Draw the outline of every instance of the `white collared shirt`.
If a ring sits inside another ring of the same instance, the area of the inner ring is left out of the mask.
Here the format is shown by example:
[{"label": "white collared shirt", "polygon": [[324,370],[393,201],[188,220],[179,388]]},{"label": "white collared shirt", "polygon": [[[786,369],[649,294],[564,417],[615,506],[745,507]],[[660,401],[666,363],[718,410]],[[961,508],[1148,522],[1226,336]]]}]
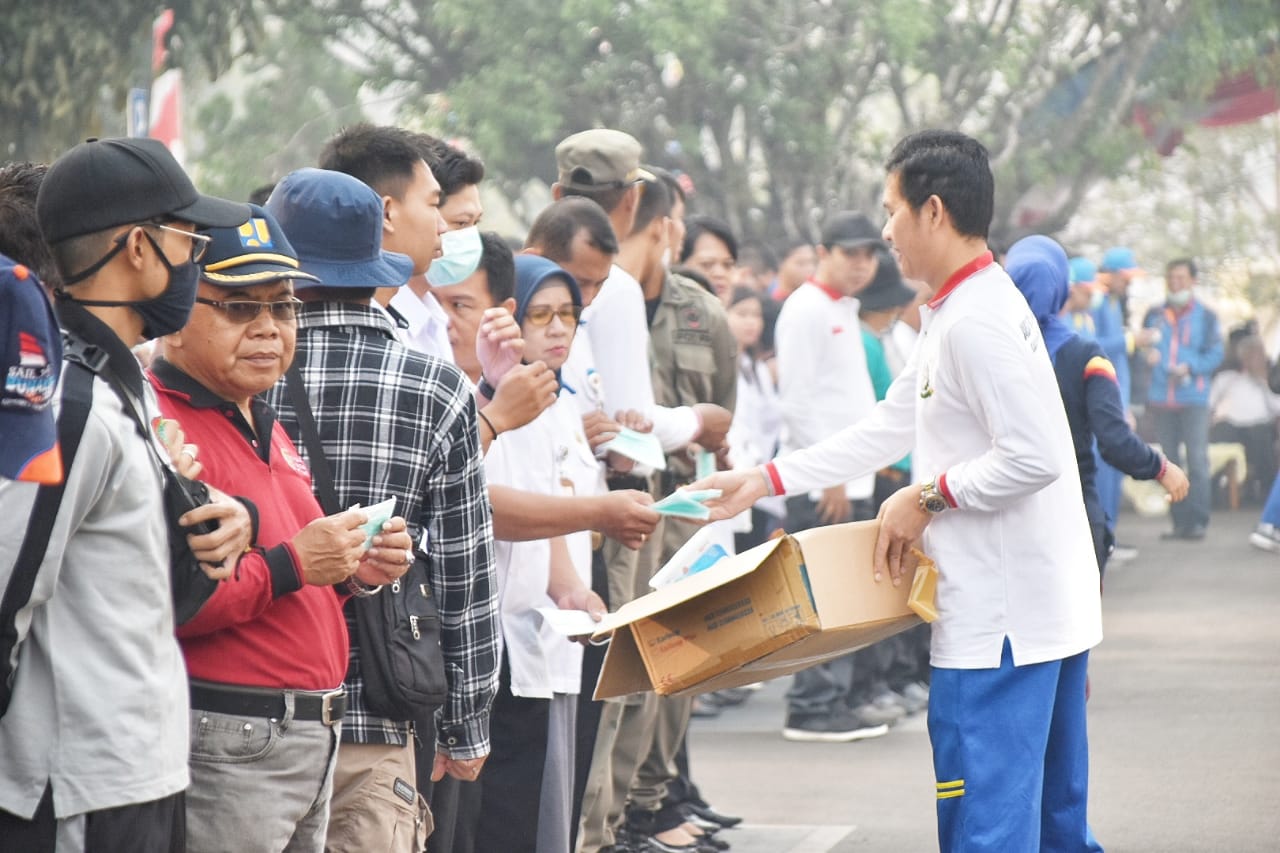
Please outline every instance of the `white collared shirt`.
[{"label": "white collared shirt", "polygon": [[[518,542],[494,540],[494,563],[499,586],[501,622],[511,675],[512,694],[529,698],[550,698],[553,693],[578,693],[583,647],[548,628],[535,608],[556,606],[547,592],[550,576],[551,542],[544,539]],[[529,424],[503,433],[493,441],[485,458],[486,481],[535,494],[558,495],[567,493],[564,481],[572,482],[574,493],[594,494],[597,465],[582,430],[581,418],[572,394],[563,390],[555,403]],[[582,531],[566,537],[574,567],[587,586],[591,583],[591,554],[590,531]]]},{"label": "white collared shirt", "polygon": [[649,361],[649,332],[643,291],[638,281],[625,270],[615,264],[597,296],[583,313],[585,337],[590,339],[595,358],[595,365],[604,379],[603,411],[611,418],[621,411],[632,410],[642,413],[653,421],[653,431],[667,452],[678,450],[693,440],[701,427],[691,407],[662,408],[655,404]]},{"label": "white collared shirt", "polygon": [[970,276],[934,308],[922,307],[922,333],[908,364],[871,415],[820,444],[776,460],[777,475],[789,491],[805,491],[844,477],[875,471],[911,452],[921,479],[934,477],[956,507],[934,518],[924,533],[924,550],[936,561],[940,572],[936,602],[940,617],[932,626],[932,664],[941,668],[998,668],[1006,636],[1016,665],[1062,659],[1094,647],[1102,638],[1099,578],[1069,430],[1056,379],[1034,316],[1003,270],[993,263]]},{"label": "white collared shirt", "polygon": [[[812,281],[800,286],[785,302],[778,317],[775,334],[779,392],[784,425],[782,440],[783,452],[807,448],[868,416],[877,403],[868,371],[859,315],[859,301],[851,297],[838,297]],[[851,478],[845,490],[850,500],[870,499],[874,489],[874,471]]]},{"label": "white collared shirt", "polygon": [[389,303],[409,324],[402,337],[405,345],[424,353],[454,364],[454,356],[448,335],[448,316],[434,295],[428,290],[421,298],[406,284],[397,291]]}]

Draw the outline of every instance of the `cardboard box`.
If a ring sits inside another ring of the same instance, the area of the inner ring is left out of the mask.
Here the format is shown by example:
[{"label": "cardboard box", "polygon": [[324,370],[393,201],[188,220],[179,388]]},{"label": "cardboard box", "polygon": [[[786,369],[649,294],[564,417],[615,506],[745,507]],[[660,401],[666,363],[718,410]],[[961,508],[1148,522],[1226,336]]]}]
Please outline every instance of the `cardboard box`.
[{"label": "cardboard box", "polygon": [[593,639],[611,638],[594,697],[600,699],[651,690],[663,695],[686,695],[751,683],[781,676],[857,649],[911,627],[921,621],[908,604],[910,577],[896,588],[887,580],[875,583],[871,566],[879,524],[875,520],[812,529],[775,539],[624,605],[602,622]]}]

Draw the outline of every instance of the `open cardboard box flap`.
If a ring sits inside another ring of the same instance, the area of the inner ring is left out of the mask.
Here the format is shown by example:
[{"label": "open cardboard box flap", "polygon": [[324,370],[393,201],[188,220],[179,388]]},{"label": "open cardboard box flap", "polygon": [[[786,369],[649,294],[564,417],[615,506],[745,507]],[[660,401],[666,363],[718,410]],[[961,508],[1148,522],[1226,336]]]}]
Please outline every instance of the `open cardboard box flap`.
[{"label": "open cardboard box flap", "polygon": [[[594,695],[600,699],[653,689],[665,695],[685,695],[755,682],[783,675],[867,645],[919,623],[908,604],[909,578],[896,587],[887,580],[875,583],[871,566],[880,524],[875,520],[812,529],[775,539],[629,603],[604,620],[594,637],[613,636]],[[708,638],[705,608],[700,611],[698,599],[713,602],[728,594],[751,597],[750,617],[735,626],[740,644],[732,649],[717,645]],[[795,618],[771,624],[767,615],[786,612]],[[764,573],[760,578],[747,579],[757,570]]]},{"label": "open cardboard box flap", "polygon": [[786,542],[785,536],[761,544],[740,554],[721,559],[709,569],[686,577],[625,604],[615,612],[607,615],[599,622],[592,639],[597,640],[609,637],[620,628],[668,609],[753,572],[776,550]]}]

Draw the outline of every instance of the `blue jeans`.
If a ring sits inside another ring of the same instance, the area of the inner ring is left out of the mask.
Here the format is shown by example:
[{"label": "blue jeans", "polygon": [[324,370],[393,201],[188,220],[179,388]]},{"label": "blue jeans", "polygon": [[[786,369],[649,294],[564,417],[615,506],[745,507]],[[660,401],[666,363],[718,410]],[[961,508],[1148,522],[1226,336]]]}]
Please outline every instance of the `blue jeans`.
[{"label": "blue jeans", "polygon": [[1273,483],[1262,512],[1261,522],[1275,527],[1280,528],[1280,475],[1277,475]]},{"label": "blue jeans", "polygon": [[1185,470],[1191,483],[1187,499],[1171,505],[1171,515],[1175,531],[1208,526],[1212,499],[1208,456],[1209,412],[1206,406],[1150,406],[1155,419],[1157,437],[1166,456]]},{"label": "blue jeans", "polygon": [[1102,853],[1087,824],[1088,760],[1085,697],[1088,652],[1065,659],[1014,667],[1010,645],[1006,639],[999,669],[967,670],[934,667],[930,689],[928,721],[937,785],[938,840],[942,853],[1011,853],[1018,850],[1046,853]]},{"label": "blue jeans", "polygon": [[1105,462],[1095,447],[1094,454],[1097,467],[1095,478],[1095,483],[1098,499],[1106,517],[1106,526],[1114,533],[1118,522],[1118,518],[1124,474],[1120,472]]}]

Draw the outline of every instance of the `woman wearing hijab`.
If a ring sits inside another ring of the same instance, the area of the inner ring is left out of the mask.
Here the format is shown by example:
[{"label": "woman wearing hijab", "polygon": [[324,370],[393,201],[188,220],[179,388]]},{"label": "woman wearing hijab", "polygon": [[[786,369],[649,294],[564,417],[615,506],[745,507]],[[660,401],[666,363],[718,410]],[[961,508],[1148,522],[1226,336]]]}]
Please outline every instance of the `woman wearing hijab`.
[{"label": "woman wearing hijab", "polygon": [[1157,479],[1174,502],[1185,498],[1189,486],[1185,472],[1136,436],[1125,419],[1115,369],[1096,342],[1081,337],[1059,316],[1069,293],[1069,267],[1066,252],[1049,237],[1034,235],[1016,242],[1006,257],[1006,270],[1035,315],[1056,374],[1071,429],[1088,519],[1091,527],[1100,573],[1104,571],[1112,545],[1115,519],[1106,518],[1096,485],[1096,462],[1092,450],[1094,439],[1104,461],[1135,479]]},{"label": "woman wearing hijab", "polygon": [[[598,620],[607,609],[591,588],[591,533],[583,531],[550,539],[516,542],[499,540],[494,543],[504,644],[499,692],[491,713],[492,754],[476,784],[481,786],[479,811],[473,829],[475,853],[568,853],[572,805],[575,720],[583,647],[551,629],[536,608],[588,611]],[[568,390],[563,388],[556,402],[525,427],[500,433],[485,459],[487,482],[544,495],[593,494],[599,470],[582,428],[582,420]],[[583,306],[576,280],[555,263],[535,255],[518,255],[515,259],[515,319],[522,329],[525,363],[543,362],[557,375],[569,354]]]}]

